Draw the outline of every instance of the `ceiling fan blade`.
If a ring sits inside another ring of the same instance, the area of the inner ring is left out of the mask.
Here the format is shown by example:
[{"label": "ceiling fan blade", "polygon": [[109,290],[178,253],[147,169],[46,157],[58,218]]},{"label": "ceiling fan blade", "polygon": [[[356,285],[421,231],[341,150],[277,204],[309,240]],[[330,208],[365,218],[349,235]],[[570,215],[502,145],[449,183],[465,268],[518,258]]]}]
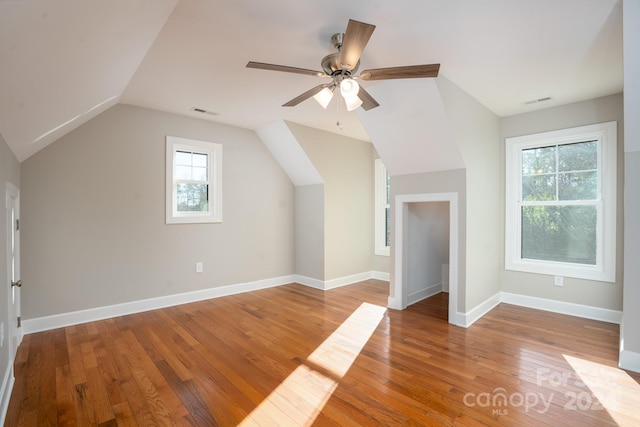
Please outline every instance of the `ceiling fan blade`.
[{"label": "ceiling fan blade", "polygon": [[290,107],[295,106],[307,99],[315,95],[325,88],[330,86],[330,84],[323,84],[315,87],[307,91],[286,103],[281,106],[286,107]]},{"label": "ceiling fan blade", "polygon": [[375,26],[350,19],[344,36],[339,58],[338,63],[344,70],[350,71],[354,69],[357,65],[361,55],[375,28]]},{"label": "ceiling fan blade", "polygon": [[396,67],[382,68],[366,70],[361,72],[360,77],[364,80],[402,79],[413,78],[420,78],[437,77],[438,75],[440,64],[430,64],[426,65],[404,66]]},{"label": "ceiling fan blade", "polygon": [[324,72],[294,67],[272,64],[249,61],[246,66],[247,68],[251,68],[268,70],[286,72],[308,75],[323,77],[327,76]]},{"label": "ceiling fan blade", "polygon": [[379,104],[361,85],[358,93],[358,97],[362,100],[362,104],[361,107],[366,111],[375,108],[379,106]]}]

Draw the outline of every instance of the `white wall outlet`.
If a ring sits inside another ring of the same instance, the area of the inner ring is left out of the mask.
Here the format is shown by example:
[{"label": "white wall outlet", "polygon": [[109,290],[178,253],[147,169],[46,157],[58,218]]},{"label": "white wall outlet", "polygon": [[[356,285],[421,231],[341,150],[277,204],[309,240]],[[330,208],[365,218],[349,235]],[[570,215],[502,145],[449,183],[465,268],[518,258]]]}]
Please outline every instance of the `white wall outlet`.
[{"label": "white wall outlet", "polygon": [[564,277],[562,276],[554,276],[554,284],[555,286],[562,287],[564,284]]},{"label": "white wall outlet", "polygon": [[0,348],[4,346],[4,323],[2,322],[0,322]]},{"label": "white wall outlet", "polygon": [[201,262],[197,262],[196,265],[196,272],[198,273],[202,273],[203,271],[203,263]]}]

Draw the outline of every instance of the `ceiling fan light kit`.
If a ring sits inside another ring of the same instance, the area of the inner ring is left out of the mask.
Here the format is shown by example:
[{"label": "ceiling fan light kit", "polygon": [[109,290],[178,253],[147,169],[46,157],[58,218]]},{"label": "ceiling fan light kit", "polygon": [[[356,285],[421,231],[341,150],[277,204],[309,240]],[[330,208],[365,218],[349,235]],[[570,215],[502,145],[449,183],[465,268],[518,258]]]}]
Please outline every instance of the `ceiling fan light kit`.
[{"label": "ceiling fan light kit", "polygon": [[329,86],[331,87],[326,87],[324,88],[319,92],[315,95],[313,97],[325,110],[332,99],[334,94],[334,92],[335,86]]},{"label": "ceiling fan light kit", "polygon": [[359,84],[355,80],[351,79],[343,79],[340,84],[341,93],[343,97],[348,98],[357,97],[359,90]]},{"label": "ceiling fan light kit", "polygon": [[358,97],[356,96],[352,98],[345,98],[345,102],[347,111],[352,111],[356,109],[361,106],[364,102]]},{"label": "ceiling fan light kit", "polygon": [[375,80],[417,78],[437,77],[440,64],[405,66],[364,70],[360,75],[355,75],[360,63],[360,57],[376,26],[349,19],[345,34],[334,34],[331,39],[333,45],[338,51],[325,56],[321,62],[322,72],[294,67],[249,61],[245,67],[251,68],[302,74],[318,77],[328,77],[332,79],[332,83],[319,85],[298,96],[283,105],[287,107],[296,105],[312,96],[325,110],[332,99],[336,87],[340,85],[340,91],[349,112],[361,106],[367,111],[380,105],[355,79],[368,80]]},{"label": "ceiling fan light kit", "polygon": [[346,105],[348,111],[352,111],[361,106],[363,102],[358,96],[360,90],[360,86],[353,78],[343,79],[340,83],[340,88],[341,94],[345,101]]}]

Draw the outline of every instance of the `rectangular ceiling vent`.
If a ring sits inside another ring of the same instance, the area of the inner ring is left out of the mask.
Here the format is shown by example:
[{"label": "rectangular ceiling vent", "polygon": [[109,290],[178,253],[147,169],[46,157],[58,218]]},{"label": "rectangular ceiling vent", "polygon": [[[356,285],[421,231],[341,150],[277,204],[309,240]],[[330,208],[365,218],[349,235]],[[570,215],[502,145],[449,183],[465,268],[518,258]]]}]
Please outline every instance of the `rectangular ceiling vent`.
[{"label": "rectangular ceiling vent", "polygon": [[544,98],[540,98],[524,102],[524,104],[528,105],[551,100],[551,97],[542,97]]},{"label": "rectangular ceiling vent", "polygon": [[207,114],[209,115],[216,116],[220,114],[215,112],[209,111],[201,108],[195,107],[194,107],[190,110],[203,114]]}]

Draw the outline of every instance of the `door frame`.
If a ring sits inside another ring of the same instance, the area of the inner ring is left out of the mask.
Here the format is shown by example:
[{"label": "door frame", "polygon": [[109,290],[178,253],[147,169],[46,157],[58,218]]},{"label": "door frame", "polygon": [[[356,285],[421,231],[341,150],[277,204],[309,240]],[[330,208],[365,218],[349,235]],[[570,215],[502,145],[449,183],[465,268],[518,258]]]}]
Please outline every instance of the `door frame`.
[{"label": "door frame", "polygon": [[408,209],[410,203],[435,202],[449,202],[449,289],[448,322],[457,325],[458,301],[458,237],[459,233],[458,216],[458,192],[445,193],[407,194],[395,196],[394,213],[394,238],[393,247],[394,261],[393,284],[394,296],[389,298],[389,307],[401,310],[407,308],[407,297],[408,287],[404,285],[405,273],[407,265],[404,255],[408,250],[404,237],[404,233],[408,226]]},{"label": "door frame", "polygon": [[[6,194],[5,205],[7,213],[6,227],[7,231],[7,279],[5,283],[7,295],[8,323],[7,327],[8,331],[7,336],[10,360],[14,360],[18,347],[22,340],[23,336],[22,327],[18,327],[17,318],[21,315],[20,298],[20,288],[14,288],[10,285],[12,280],[11,273],[14,268],[14,276],[17,280],[21,278],[20,269],[20,229],[16,230],[16,223],[11,219],[20,220],[20,191],[18,187],[13,184],[8,182],[6,185]],[[12,261],[11,257],[12,251],[12,234],[17,256],[12,266]],[[15,307],[13,303],[13,291],[17,294]],[[10,211],[12,204],[15,213],[12,219]]]}]

